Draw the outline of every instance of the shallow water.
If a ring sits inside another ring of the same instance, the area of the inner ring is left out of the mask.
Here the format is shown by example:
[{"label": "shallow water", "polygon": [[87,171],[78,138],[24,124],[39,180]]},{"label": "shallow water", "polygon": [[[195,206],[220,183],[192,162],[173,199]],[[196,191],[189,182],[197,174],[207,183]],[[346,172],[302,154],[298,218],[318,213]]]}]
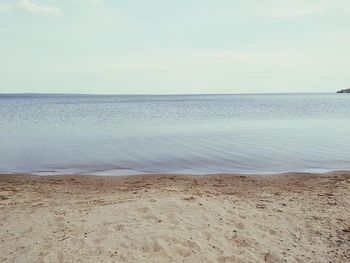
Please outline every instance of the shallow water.
[{"label": "shallow water", "polygon": [[249,173],[262,173],[296,171],[315,171],[346,170],[350,169],[350,94],[256,94],[254,95],[187,95],[165,96],[121,96],[67,95],[20,95],[14,96],[0,95],[0,172],[24,172],[40,174],[56,174],[73,173],[96,174],[169,173],[194,173],[198,174],[230,172]]}]

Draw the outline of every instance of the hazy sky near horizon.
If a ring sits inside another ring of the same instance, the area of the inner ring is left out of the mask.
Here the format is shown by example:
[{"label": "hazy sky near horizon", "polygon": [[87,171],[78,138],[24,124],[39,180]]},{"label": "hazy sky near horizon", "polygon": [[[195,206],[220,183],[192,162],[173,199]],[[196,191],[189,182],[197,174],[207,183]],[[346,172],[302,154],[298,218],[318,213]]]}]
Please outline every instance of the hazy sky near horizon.
[{"label": "hazy sky near horizon", "polygon": [[222,0],[218,1],[208,0],[6,0],[0,0],[0,93],[19,92],[149,94],[188,93],[239,93],[262,92],[307,92],[332,91],[350,87],[350,0]]}]

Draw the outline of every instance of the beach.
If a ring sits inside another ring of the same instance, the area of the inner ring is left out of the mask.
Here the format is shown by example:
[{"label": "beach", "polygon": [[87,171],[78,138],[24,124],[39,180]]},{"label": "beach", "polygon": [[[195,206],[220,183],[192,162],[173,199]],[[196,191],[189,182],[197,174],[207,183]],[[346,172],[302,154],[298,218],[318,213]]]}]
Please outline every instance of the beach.
[{"label": "beach", "polygon": [[350,262],[350,172],[334,172],[326,174],[292,173],[273,175],[250,175],[228,174],[201,176],[185,175],[86,176],[71,175],[61,176],[38,176],[22,174],[0,175],[0,262],[7,262]]}]

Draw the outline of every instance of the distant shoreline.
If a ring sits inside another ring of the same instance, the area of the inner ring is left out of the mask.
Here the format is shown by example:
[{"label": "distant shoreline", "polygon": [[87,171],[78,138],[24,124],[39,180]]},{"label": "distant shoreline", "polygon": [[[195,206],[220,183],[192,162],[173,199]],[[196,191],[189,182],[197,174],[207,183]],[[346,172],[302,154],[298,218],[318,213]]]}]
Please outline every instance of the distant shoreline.
[{"label": "distant shoreline", "polygon": [[339,93],[350,93],[350,87],[349,89],[344,89],[336,92]]}]

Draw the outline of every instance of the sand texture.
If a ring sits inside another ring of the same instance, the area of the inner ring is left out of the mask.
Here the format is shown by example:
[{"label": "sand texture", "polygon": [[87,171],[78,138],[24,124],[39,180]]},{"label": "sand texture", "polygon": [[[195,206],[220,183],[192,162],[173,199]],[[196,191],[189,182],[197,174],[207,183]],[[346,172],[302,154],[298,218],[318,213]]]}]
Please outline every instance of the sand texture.
[{"label": "sand texture", "polygon": [[291,174],[260,176],[232,175],[201,176],[171,175],[148,175],[117,177],[75,176],[59,176],[43,177],[27,175],[0,175],[0,262],[267,262],[350,262],[350,172],[336,172],[328,174]]}]

